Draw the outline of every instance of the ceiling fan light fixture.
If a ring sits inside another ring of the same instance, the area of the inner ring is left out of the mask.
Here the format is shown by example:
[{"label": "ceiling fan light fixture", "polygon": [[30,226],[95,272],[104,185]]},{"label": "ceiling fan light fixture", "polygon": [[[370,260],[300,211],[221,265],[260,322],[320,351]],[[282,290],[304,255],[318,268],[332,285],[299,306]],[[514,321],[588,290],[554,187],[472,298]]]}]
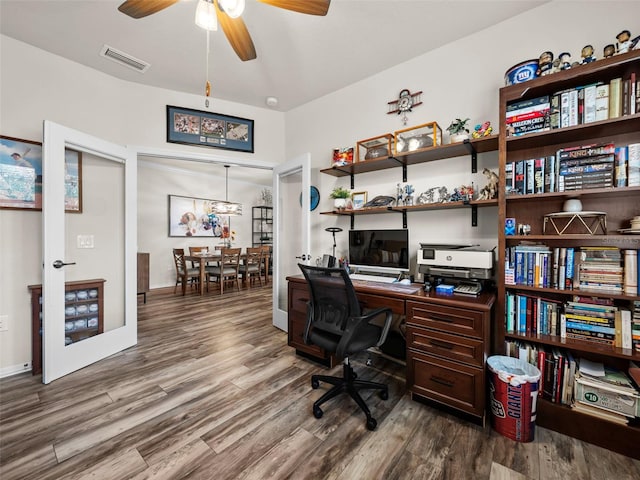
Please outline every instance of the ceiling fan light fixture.
[{"label": "ceiling fan light fixture", "polygon": [[218,0],[218,4],[221,10],[225,13],[231,18],[238,18],[243,12],[245,8],[245,0]]},{"label": "ceiling fan light fixture", "polygon": [[199,0],[196,11],[195,17],[195,21],[196,25],[206,30],[211,31],[217,31],[217,18],[214,3],[213,5],[213,0]]}]

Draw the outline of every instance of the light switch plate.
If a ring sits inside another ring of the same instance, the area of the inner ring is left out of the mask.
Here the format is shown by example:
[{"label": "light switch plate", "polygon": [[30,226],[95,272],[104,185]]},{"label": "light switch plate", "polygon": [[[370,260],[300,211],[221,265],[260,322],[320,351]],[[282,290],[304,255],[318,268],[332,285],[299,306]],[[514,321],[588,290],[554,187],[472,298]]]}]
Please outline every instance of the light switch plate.
[{"label": "light switch plate", "polygon": [[94,236],[92,235],[78,235],[77,238],[77,248],[82,249],[90,249],[94,248]]}]

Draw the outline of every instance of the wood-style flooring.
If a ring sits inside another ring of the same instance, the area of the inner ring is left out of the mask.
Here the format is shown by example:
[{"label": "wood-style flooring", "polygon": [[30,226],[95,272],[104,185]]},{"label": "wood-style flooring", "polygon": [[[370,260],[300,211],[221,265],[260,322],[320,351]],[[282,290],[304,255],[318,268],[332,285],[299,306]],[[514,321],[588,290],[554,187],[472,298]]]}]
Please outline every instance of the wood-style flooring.
[{"label": "wood-style flooring", "polygon": [[[139,303],[139,345],[44,386],[39,376],[24,374],[0,380],[0,476],[1,480],[26,479],[261,479],[545,479],[640,479],[640,462],[538,427],[532,443],[516,443],[491,430],[411,399],[405,388],[404,366],[374,353],[360,355],[352,361],[360,377],[389,383],[389,400],[383,401],[374,393],[364,395],[379,425],[374,433],[366,429],[364,415],[348,397],[336,398],[325,405],[322,419],[313,418],[311,406],[327,387],[312,390],[309,376],[327,369],[298,356],[287,345],[287,335],[271,325],[271,287],[266,286],[225,293],[173,295],[171,289],[150,293],[146,305]],[[340,365],[330,373],[340,375]],[[364,365],[370,355],[372,366]]]}]

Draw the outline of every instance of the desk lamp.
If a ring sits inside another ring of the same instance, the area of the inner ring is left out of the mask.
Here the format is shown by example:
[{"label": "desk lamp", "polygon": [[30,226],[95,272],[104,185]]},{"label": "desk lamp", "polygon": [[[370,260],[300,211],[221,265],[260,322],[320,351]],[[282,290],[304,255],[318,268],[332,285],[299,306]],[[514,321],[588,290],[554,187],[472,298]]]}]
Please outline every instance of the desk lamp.
[{"label": "desk lamp", "polygon": [[343,229],[339,227],[329,227],[324,230],[333,234],[333,244],[332,255],[335,259],[336,240],[335,236],[336,232],[340,232],[344,230]]}]

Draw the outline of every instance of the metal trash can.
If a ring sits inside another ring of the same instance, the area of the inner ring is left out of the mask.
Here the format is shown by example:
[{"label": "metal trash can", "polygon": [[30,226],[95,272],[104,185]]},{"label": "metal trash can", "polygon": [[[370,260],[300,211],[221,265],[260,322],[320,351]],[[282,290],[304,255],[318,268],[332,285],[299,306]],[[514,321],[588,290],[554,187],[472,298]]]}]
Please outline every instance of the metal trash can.
[{"label": "metal trash can", "polygon": [[494,429],[502,435],[515,441],[524,442],[533,441],[536,416],[536,408],[539,382],[541,374],[538,368],[520,359],[504,356],[491,356],[487,361],[489,372],[491,412],[491,422]]}]

